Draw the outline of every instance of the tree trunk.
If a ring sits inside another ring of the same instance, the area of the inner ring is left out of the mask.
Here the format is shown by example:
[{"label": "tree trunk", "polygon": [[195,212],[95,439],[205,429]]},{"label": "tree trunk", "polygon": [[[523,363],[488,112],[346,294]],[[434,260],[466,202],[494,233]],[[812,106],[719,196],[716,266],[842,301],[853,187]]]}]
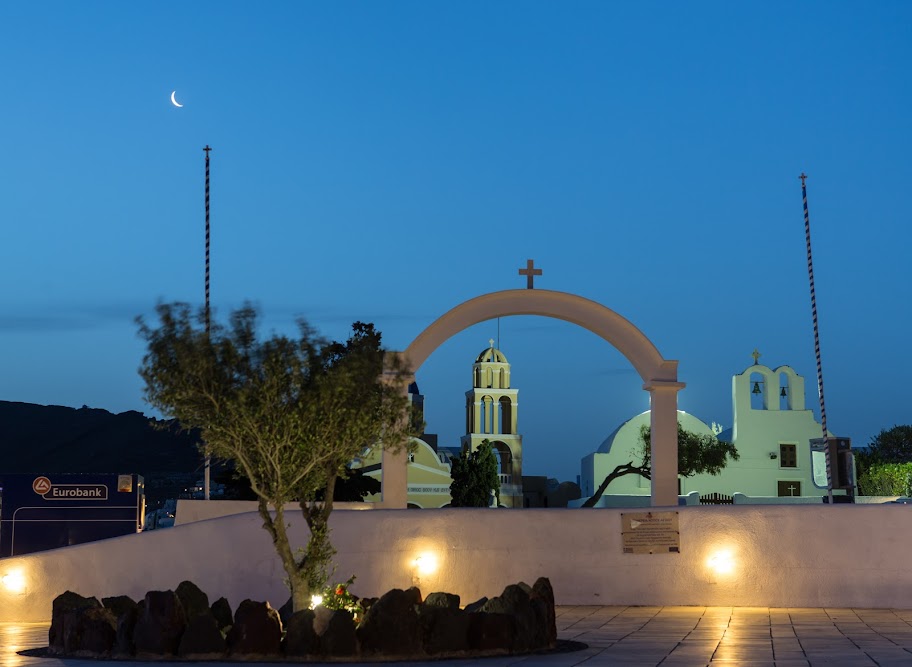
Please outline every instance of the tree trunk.
[{"label": "tree trunk", "polygon": [[324,500],[299,503],[310,534],[301,562],[297,566],[297,571],[304,585],[314,594],[325,587],[332,570],[332,560],[336,552],[330,541],[328,522],[333,506],[333,497],[337,476],[329,473],[324,493]]},{"label": "tree trunk", "polygon": [[308,584],[307,579],[303,572],[298,571],[294,576],[289,578],[289,585],[291,589],[291,595],[293,607],[293,611],[296,612],[309,609],[312,603],[312,593]]},{"label": "tree trunk", "polygon": [[619,465],[609,474],[591,497],[585,501],[581,507],[586,508],[592,508],[599,501],[607,487],[613,480],[628,474],[637,474],[647,479],[651,479],[651,472],[649,468],[645,467],[635,467],[631,462],[627,464]]},{"label": "tree trunk", "polygon": [[[264,523],[264,527],[272,538],[276,551],[279,556],[286,574],[295,611],[309,608],[311,593],[311,589],[306,576],[299,568],[296,562],[294,553],[291,548],[286,530],[283,507],[280,503],[275,508],[276,515],[274,520],[269,510],[269,505],[265,499],[260,498],[258,504],[258,510]],[[297,606],[306,600],[302,607]]]}]

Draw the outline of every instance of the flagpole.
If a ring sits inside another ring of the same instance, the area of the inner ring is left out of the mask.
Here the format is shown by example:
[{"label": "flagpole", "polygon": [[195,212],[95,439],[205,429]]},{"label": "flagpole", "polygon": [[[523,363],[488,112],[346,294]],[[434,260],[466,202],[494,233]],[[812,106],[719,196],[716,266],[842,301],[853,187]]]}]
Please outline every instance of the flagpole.
[{"label": "flagpole", "polygon": [[[205,157],[205,304],[204,308],[205,318],[205,328],[207,339],[210,337],[211,321],[210,296],[210,154],[211,148],[208,144],[204,147]],[[205,457],[204,470],[204,500],[210,500],[210,469],[211,459],[207,448]]]},{"label": "flagpole", "polygon": [[813,326],[819,400],[827,479],[827,497],[829,504],[833,504],[832,464],[828,436],[827,422],[825,406],[823,377],[819,336],[819,327],[815,291],[808,206],[806,186],[806,174],[802,173],[799,177],[801,181],[806,240],[808,269]]}]

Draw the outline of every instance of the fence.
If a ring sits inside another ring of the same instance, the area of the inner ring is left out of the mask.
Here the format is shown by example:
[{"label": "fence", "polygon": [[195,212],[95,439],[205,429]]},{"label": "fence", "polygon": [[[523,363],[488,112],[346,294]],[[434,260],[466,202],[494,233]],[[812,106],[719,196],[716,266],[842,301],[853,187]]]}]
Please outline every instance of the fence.
[{"label": "fence", "polygon": [[705,505],[727,505],[734,504],[733,496],[729,496],[724,494],[714,492],[712,493],[700,496],[700,504]]}]

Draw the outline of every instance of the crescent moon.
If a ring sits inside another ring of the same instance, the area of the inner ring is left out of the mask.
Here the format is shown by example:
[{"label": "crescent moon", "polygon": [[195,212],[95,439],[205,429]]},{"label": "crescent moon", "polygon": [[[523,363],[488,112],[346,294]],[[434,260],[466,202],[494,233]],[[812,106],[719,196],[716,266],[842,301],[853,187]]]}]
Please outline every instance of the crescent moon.
[{"label": "crescent moon", "polygon": [[182,108],[183,106],[184,105],[178,103],[175,98],[176,90],[171,93],[171,94],[170,98],[172,103],[175,107]]}]

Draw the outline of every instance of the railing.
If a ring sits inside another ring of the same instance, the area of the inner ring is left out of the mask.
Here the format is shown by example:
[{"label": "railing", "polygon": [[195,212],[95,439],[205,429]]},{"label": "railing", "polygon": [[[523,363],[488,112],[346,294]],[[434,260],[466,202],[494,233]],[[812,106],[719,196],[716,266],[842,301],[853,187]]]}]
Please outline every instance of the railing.
[{"label": "railing", "polygon": [[504,474],[499,474],[498,476],[501,485],[512,484],[512,475]]},{"label": "railing", "polygon": [[719,505],[734,504],[733,496],[729,496],[721,493],[712,493],[700,496],[700,504]]}]

